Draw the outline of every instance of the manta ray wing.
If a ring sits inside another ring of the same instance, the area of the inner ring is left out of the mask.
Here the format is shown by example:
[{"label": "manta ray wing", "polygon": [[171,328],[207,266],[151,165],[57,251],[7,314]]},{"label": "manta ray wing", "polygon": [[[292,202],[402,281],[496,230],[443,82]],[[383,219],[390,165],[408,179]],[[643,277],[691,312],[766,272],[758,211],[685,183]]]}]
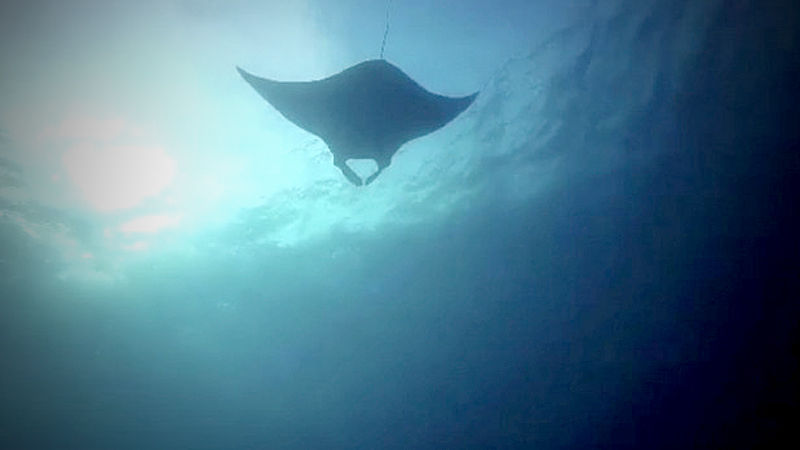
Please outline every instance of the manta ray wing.
[{"label": "manta ray wing", "polygon": [[469,106],[478,93],[459,98],[445,97],[427,91],[396,67],[383,60],[371,60],[363,62],[325,79],[307,82],[281,82],[257,77],[237,67],[242,77],[266,100],[286,118],[301,128],[322,138],[334,156],[334,163],[352,183],[359,185],[363,182],[346,164],[347,159],[357,158],[374,159],[379,170],[365,181],[369,185],[382,170],[389,166],[392,157],[401,146],[412,139],[426,135],[446,125]]}]

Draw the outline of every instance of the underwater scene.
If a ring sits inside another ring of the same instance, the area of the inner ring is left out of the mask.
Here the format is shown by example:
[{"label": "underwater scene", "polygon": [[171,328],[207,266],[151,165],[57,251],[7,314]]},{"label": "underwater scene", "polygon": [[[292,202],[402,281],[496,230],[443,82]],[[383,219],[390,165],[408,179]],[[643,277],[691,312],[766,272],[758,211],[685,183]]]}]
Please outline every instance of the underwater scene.
[{"label": "underwater scene", "polygon": [[789,0],[276,0],[54,1],[4,1],[0,15],[0,449],[582,449],[793,448],[800,445],[800,217],[800,117],[800,7]]}]

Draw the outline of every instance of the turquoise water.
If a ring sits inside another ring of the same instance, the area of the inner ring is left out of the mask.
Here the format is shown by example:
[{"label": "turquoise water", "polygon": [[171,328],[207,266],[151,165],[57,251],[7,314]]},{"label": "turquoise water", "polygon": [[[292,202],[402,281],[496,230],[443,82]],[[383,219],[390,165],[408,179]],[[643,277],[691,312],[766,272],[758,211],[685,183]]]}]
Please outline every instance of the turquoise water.
[{"label": "turquoise water", "polygon": [[[0,145],[0,447],[12,449],[533,448],[613,448],[762,447],[789,434],[797,406],[797,144],[797,107],[789,94],[797,88],[797,12],[779,3],[669,0],[569,2],[392,2],[386,57],[426,88],[452,97],[481,90],[474,104],[445,128],[406,144],[374,184],[357,188],[344,179],[321,141],[291,124],[250,90],[235,71],[236,64],[280,80],[314,80],[376,56],[385,25],[385,3],[351,0],[340,2],[176,2],[107,5],[94,1],[1,6]],[[355,164],[354,171],[369,174],[373,163]]]}]

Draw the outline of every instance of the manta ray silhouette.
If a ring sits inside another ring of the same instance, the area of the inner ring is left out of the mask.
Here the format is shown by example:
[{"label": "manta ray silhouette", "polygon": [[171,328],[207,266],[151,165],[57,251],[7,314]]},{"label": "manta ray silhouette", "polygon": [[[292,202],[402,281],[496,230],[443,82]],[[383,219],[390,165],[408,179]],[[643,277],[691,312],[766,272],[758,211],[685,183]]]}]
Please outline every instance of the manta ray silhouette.
[{"label": "manta ray silhouette", "polygon": [[[321,138],[333,154],[333,162],[354,185],[370,184],[390,164],[393,156],[403,144],[441,128],[470,106],[478,93],[458,98],[442,96],[427,91],[398,68],[381,59],[362,62],[328,78],[306,82],[281,82],[257,77],[237,67],[240,74],[259,94],[287,119],[303,129]],[[377,170],[364,181],[345,163],[350,159],[373,159],[377,164]]]}]

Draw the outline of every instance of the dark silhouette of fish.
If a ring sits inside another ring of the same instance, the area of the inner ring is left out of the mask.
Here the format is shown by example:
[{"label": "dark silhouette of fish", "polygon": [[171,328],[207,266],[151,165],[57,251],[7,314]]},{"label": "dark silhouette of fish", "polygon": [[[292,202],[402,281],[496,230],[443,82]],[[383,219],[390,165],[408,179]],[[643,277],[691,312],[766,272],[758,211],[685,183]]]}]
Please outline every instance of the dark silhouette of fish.
[{"label": "dark silhouette of fish", "polygon": [[[328,78],[306,82],[281,82],[257,77],[237,67],[240,74],[257,92],[291,122],[324,140],[334,157],[333,162],[354,185],[370,184],[391,162],[391,158],[404,143],[437,130],[455,118],[472,103],[477,94],[456,98],[437,95],[426,90],[398,68],[383,59],[362,62]],[[379,169],[364,181],[345,163],[350,159],[373,159]]]}]

